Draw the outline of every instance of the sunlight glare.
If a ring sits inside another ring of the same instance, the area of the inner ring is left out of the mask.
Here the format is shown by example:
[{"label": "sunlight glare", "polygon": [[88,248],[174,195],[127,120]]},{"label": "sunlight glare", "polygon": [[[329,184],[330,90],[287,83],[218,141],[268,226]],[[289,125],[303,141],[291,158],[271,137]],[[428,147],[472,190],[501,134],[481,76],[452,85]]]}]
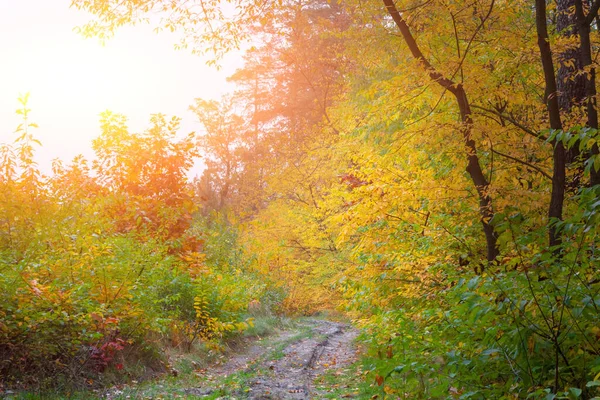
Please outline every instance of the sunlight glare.
[{"label": "sunlight glare", "polygon": [[45,172],[49,172],[50,160],[58,157],[68,161],[81,152],[87,157],[91,156],[91,142],[99,133],[99,114],[106,110],[127,115],[131,131],[142,131],[147,128],[150,114],[159,113],[183,118],[181,134],[200,129],[197,119],[188,109],[196,97],[217,98],[230,89],[226,79],[241,64],[239,56],[233,55],[222,62],[223,69],[219,71],[206,65],[206,60],[185,50],[175,51],[173,44],[179,42],[175,35],[167,33],[155,34],[150,26],[124,27],[103,46],[95,39],[84,39],[72,30],[89,19],[89,15],[69,8],[69,1],[24,0],[10,4],[0,4],[0,21],[6,34],[0,36],[0,51],[3,55],[3,61],[0,65],[0,142],[6,141],[20,121],[13,111],[18,107],[17,98],[22,94],[30,92],[31,120],[40,126],[37,135],[44,147],[38,151],[38,158]]}]

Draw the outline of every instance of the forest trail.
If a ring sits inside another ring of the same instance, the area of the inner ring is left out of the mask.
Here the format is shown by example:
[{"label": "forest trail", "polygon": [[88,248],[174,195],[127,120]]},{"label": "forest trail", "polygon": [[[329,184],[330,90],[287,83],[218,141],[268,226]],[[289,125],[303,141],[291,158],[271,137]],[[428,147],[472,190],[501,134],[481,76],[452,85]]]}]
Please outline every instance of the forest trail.
[{"label": "forest trail", "polygon": [[[224,381],[236,374],[247,374],[248,378],[244,389],[237,390],[219,398],[254,399],[310,399],[323,398],[314,385],[315,379],[326,373],[342,373],[342,369],[355,361],[357,351],[353,342],[359,332],[347,324],[325,320],[309,319],[302,322],[296,330],[285,330],[265,341],[258,341],[241,353],[210,370],[209,381],[217,382]],[[199,387],[183,389],[185,393],[193,396],[214,398],[216,390],[207,383]]]}]

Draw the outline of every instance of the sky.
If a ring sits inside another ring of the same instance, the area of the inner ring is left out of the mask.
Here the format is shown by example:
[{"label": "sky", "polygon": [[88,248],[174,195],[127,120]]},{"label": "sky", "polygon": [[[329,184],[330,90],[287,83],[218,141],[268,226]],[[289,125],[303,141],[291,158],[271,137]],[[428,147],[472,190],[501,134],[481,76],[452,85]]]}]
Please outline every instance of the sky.
[{"label": "sky", "polygon": [[[168,32],[154,33],[151,26],[124,27],[103,46],[95,39],[84,39],[72,30],[92,18],[88,13],[70,8],[70,0],[0,0],[0,143],[12,142],[16,136],[14,132],[21,119],[14,111],[20,106],[17,100],[21,94],[29,92],[30,121],[40,125],[33,133],[42,143],[43,147],[37,150],[36,159],[44,173],[50,173],[51,159],[60,158],[67,162],[79,154],[92,158],[91,142],[99,133],[99,114],[106,110],[127,115],[131,132],[141,132],[147,128],[150,115],[159,112],[170,116],[175,115],[182,118],[181,135],[202,130],[193,113],[188,110],[196,98],[217,99],[232,88],[225,79],[241,66],[241,56],[233,54],[225,58],[219,71],[206,65],[206,60],[185,50],[175,50],[176,36]],[[201,171],[190,171],[191,177]]]}]

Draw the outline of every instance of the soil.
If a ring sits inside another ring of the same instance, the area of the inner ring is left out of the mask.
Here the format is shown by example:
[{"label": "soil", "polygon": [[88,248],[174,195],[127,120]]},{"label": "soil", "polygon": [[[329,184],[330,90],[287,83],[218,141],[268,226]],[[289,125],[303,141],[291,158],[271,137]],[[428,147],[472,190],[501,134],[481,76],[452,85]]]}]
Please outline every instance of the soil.
[{"label": "soil", "polygon": [[[236,394],[235,399],[292,399],[303,400],[321,398],[313,382],[323,374],[340,370],[355,361],[357,350],[353,344],[358,332],[347,324],[325,320],[311,319],[303,321],[302,329],[311,331],[304,335],[298,335],[298,331],[284,331],[267,341],[268,345],[256,342],[241,353],[234,356],[222,364],[210,369],[214,378],[223,378],[240,371],[257,372],[250,381],[250,390]],[[184,393],[199,396],[210,396],[213,390],[205,388],[187,388]]]}]

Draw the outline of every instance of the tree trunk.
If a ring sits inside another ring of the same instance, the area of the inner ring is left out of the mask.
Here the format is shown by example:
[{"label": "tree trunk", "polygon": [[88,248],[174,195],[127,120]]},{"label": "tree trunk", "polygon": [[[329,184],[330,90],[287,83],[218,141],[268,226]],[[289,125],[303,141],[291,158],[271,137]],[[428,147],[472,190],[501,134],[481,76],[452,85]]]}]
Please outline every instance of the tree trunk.
[{"label": "tree trunk", "polygon": [[[580,75],[585,79],[585,95],[587,119],[587,126],[594,129],[598,129],[598,116],[596,96],[596,86],[595,79],[596,73],[593,64],[590,34],[591,32],[591,24],[597,16],[598,11],[597,4],[593,6],[588,15],[585,15],[584,5],[581,0],[574,0],[576,20],[580,42],[580,57],[582,66],[582,70],[589,67],[589,75],[584,74]],[[600,184],[600,172],[592,167],[590,174],[590,184],[591,186]],[[599,149],[597,145],[594,145],[591,152],[594,156],[599,154]]]},{"label": "tree trunk", "polygon": [[490,223],[494,213],[491,196],[489,194],[489,184],[482,170],[477,153],[476,143],[472,138],[472,129],[473,125],[471,108],[466,93],[462,84],[457,84],[437,71],[424,56],[404,19],[397,9],[393,0],[383,0],[386,9],[393,19],[400,31],[414,58],[418,60],[429,75],[431,79],[453,95],[459,108],[462,125],[461,131],[466,148],[468,163],[466,169],[477,191],[479,199],[479,207],[483,229],[486,238],[487,256],[488,261],[494,261],[499,253],[497,246],[497,235]]},{"label": "tree trunk", "polygon": [[[562,125],[558,97],[556,79],[547,29],[547,17],[545,0],[536,0],[536,26],[541,59],[543,68],[545,84],[545,100],[550,121],[550,127],[554,130],[562,130]],[[555,219],[561,220],[563,208],[565,191],[566,169],[566,154],[564,146],[561,142],[554,140],[552,188],[550,204],[548,212],[548,216],[550,220]],[[551,224],[549,231],[549,246],[555,246],[561,244],[560,234],[555,226]]]},{"label": "tree trunk", "polygon": [[[556,81],[559,107],[561,112],[568,114],[575,108],[577,108],[583,104],[586,93],[586,78],[580,73],[583,68],[583,63],[581,57],[581,47],[578,46],[569,48],[559,54],[557,58],[558,65]],[[569,38],[579,36],[580,30],[574,10],[576,0],[556,0],[556,30],[562,37]],[[573,160],[578,155],[573,153]]]}]

